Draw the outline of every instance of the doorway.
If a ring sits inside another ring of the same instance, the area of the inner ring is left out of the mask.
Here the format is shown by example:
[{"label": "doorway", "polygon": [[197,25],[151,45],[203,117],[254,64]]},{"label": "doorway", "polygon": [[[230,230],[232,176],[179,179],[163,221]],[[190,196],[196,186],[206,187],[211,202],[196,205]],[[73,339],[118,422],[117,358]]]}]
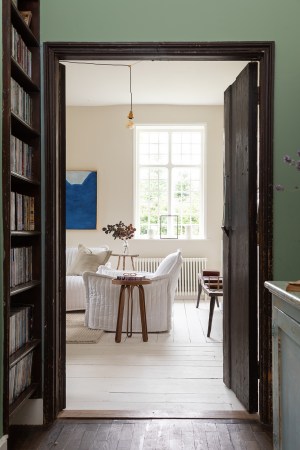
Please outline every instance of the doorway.
[{"label": "doorway", "polygon": [[65,169],[60,152],[60,145],[61,134],[57,132],[61,124],[59,106],[59,96],[63,95],[59,74],[59,61],[69,59],[121,59],[194,60],[252,60],[260,62],[261,97],[260,106],[260,193],[259,230],[261,247],[260,256],[260,336],[264,335],[264,347],[260,346],[260,416],[263,421],[268,422],[270,415],[270,386],[268,376],[270,368],[270,325],[268,320],[269,298],[264,292],[263,281],[271,278],[271,237],[269,231],[271,220],[271,199],[270,192],[272,160],[272,133],[273,43],[256,44],[242,43],[202,44],[198,43],[168,44],[62,44],[45,44],[45,87],[46,162],[48,176],[46,182],[46,307],[46,358],[49,371],[46,381],[46,421],[52,421],[64,406],[64,369],[63,365],[65,358],[63,344],[65,338],[64,333],[63,314],[65,306],[61,294],[64,290],[65,265],[64,258],[64,206],[61,202],[59,194],[65,179]]}]

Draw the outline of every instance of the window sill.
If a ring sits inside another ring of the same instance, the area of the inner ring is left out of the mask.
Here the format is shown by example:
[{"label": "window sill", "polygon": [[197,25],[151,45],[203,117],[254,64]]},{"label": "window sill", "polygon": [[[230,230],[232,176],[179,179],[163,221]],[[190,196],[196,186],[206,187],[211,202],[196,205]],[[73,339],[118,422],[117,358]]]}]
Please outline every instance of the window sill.
[{"label": "window sill", "polygon": [[152,238],[144,237],[135,237],[134,240],[137,241],[175,241],[179,242],[186,241],[184,242],[194,241],[192,242],[199,241],[206,241],[209,239],[205,238],[192,238],[188,239],[184,238],[177,238],[179,239],[173,238],[161,238],[157,237]]}]

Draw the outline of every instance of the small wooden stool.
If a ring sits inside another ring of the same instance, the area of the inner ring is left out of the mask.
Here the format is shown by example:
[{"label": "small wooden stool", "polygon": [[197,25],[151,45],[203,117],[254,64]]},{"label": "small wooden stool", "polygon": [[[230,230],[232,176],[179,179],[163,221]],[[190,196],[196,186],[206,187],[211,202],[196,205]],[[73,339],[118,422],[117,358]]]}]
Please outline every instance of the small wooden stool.
[{"label": "small wooden stool", "polygon": [[[202,290],[203,284],[207,284],[209,288],[214,288],[212,287],[219,289],[219,288],[223,289],[222,280],[224,280],[220,276],[220,271],[210,270],[203,270],[202,272],[198,274],[198,292],[196,308],[200,307],[199,306],[200,298]],[[217,301],[217,305],[219,308],[218,299]]]},{"label": "small wooden stool", "polygon": [[139,291],[139,302],[141,321],[143,341],[146,342],[148,341],[147,323],[146,316],[145,300],[144,291],[143,285],[151,284],[152,281],[148,279],[138,280],[125,280],[113,279],[111,284],[119,285],[121,286],[119,298],[119,302],[117,322],[115,340],[116,344],[121,342],[122,328],[124,310],[125,302],[125,293],[127,289],[128,295],[127,322],[127,328],[126,332],[128,337],[132,337],[132,324],[133,302],[133,291],[134,287],[138,287]]},{"label": "small wooden stool", "polygon": [[223,296],[223,288],[218,289],[214,288],[209,288],[207,284],[203,283],[202,287],[204,291],[210,298],[210,306],[209,317],[208,326],[207,337],[210,337],[211,328],[212,326],[212,322],[214,311],[216,301],[218,305],[218,298],[219,296]]}]

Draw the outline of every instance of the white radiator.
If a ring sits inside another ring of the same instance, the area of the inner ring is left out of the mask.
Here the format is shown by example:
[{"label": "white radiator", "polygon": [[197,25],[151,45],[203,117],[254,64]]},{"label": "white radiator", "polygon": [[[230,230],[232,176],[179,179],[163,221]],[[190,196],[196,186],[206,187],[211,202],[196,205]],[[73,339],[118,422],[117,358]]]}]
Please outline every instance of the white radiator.
[{"label": "white radiator", "polygon": [[[195,257],[193,258],[183,258],[183,263],[181,268],[181,272],[179,277],[176,295],[176,298],[182,298],[193,297],[197,296],[198,290],[198,275],[201,271],[206,269],[207,258],[201,258]],[[137,271],[155,272],[159,264],[164,258],[149,258],[137,258],[135,262],[135,266]]]}]

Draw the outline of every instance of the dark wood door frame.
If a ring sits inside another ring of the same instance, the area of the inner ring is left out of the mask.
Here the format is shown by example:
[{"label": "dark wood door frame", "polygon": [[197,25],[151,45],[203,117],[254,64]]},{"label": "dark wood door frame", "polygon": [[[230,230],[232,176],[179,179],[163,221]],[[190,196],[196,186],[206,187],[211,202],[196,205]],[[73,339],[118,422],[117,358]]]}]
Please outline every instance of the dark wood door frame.
[{"label": "dark wood door frame", "polygon": [[58,386],[64,377],[63,321],[61,315],[65,308],[65,297],[62,280],[65,275],[65,248],[61,239],[61,223],[65,216],[63,202],[57,202],[57,195],[65,180],[65,155],[60,154],[59,111],[59,61],[70,60],[157,60],[180,61],[222,61],[235,60],[256,61],[260,62],[259,75],[260,80],[259,153],[259,184],[260,188],[258,229],[260,250],[259,255],[259,373],[260,377],[259,400],[259,410],[261,421],[268,424],[272,422],[271,349],[271,298],[264,288],[263,281],[272,279],[272,223],[273,139],[274,42],[216,42],[212,43],[190,42],[155,43],[96,43],[52,42],[44,44],[44,83],[45,141],[45,340],[44,344],[45,350],[44,414],[46,422],[51,422],[56,418],[58,411],[64,407],[62,397],[53,398]]}]

